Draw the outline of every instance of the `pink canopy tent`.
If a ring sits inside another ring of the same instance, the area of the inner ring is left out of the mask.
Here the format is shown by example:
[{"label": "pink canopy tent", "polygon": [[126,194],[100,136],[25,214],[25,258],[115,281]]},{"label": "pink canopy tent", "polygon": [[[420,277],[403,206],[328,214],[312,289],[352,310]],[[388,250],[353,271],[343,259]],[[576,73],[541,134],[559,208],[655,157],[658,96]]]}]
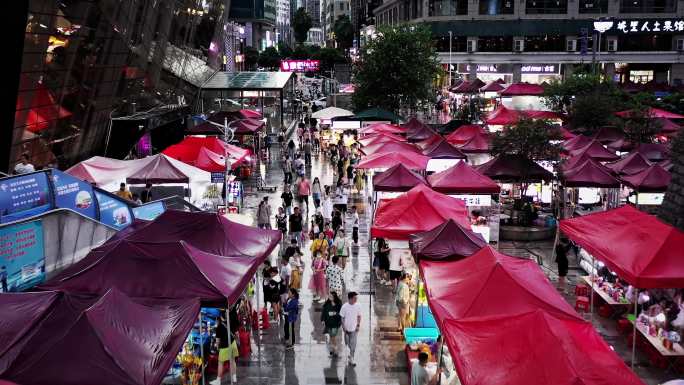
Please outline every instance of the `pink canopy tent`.
[{"label": "pink canopy tent", "polygon": [[[682,115],[670,112],[657,108],[649,107],[646,111],[646,117],[653,119],[661,118],[670,119],[684,119],[684,116]],[[624,118],[628,118],[634,113],[633,110],[627,110],[625,111],[616,112],[615,115]]]},{"label": "pink canopy tent", "polygon": [[593,136],[594,140],[596,140],[603,144],[607,144],[619,140],[624,139],[624,135],[623,131],[616,127],[611,126],[607,126],[599,129]]},{"label": "pink canopy tent", "polygon": [[618,175],[630,175],[635,174],[648,168],[652,163],[648,160],[641,154],[637,152],[632,152],[623,158],[617,161],[607,163],[604,165]]},{"label": "pink canopy tent", "polygon": [[684,232],[662,222],[654,216],[645,213],[627,205],[616,209],[561,221],[560,228],[567,236],[605,264],[633,286],[644,289],[657,288],[673,288],[684,287],[684,267],[681,256],[684,249]]},{"label": "pink canopy tent", "polygon": [[622,177],[622,181],[628,186],[639,192],[665,192],[670,184],[671,178],[671,174],[667,171],[657,164],[654,164],[641,171],[631,175]]},{"label": "pink canopy tent", "polygon": [[261,119],[264,117],[263,116],[260,112],[248,109],[242,109],[238,111],[238,113],[239,117],[243,119]]},{"label": "pink canopy tent", "polygon": [[456,145],[458,149],[467,154],[472,153],[488,153],[490,150],[490,139],[489,135],[482,134],[478,134],[473,137],[466,142],[462,144]]},{"label": "pink canopy tent", "polygon": [[172,158],[195,166],[209,172],[219,172],[225,170],[225,161],[223,157],[226,153],[233,169],[240,166],[248,161],[250,155],[252,154],[250,150],[229,144],[215,137],[207,137],[187,136],[180,142],[165,149],[162,153]]},{"label": "pink canopy tent", "polygon": [[436,191],[447,194],[498,194],[500,191],[500,186],[490,178],[480,173],[465,162],[460,162],[448,169],[428,176],[428,184]]},{"label": "pink canopy tent", "polygon": [[126,183],[133,184],[143,184],[150,183],[154,184],[173,183],[189,183],[190,177],[175,165],[173,164],[179,162],[162,154],[156,154],[151,161],[133,173],[126,177]]},{"label": "pink canopy tent", "polygon": [[359,169],[384,169],[389,168],[397,164],[402,164],[408,168],[414,170],[425,170],[428,162],[429,158],[423,155],[416,153],[390,152],[392,153],[380,153],[362,157],[360,161],[355,167]]},{"label": "pink canopy tent", "polygon": [[424,150],[429,147],[442,140],[442,136],[438,134],[436,134],[426,139],[419,142],[415,143],[416,147],[420,149],[421,151]]},{"label": "pink canopy tent", "polygon": [[470,81],[464,81],[454,87],[450,89],[450,92],[455,93],[478,93],[483,86],[485,86],[484,82],[478,78],[474,79],[476,80]]},{"label": "pink canopy tent", "polygon": [[565,187],[591,187],[614,188],[620,187],[620,181],[611,175],[610,170],[591,159],[587,159],[581,164],[564,171],[562,180]]},{"label": "pink canopy tent", "polygon": [[381,154],[393,152],[399,152],[407,155],[414,154],[420,154],[420,151],[414,145],[404,142],[400,142],[390,141],[388,142],[378,143],[365,146],[361,148],[361,152],[367,155]]},{"label": "pink canopy tent", "polygon": [[586,161],[593,160],[592,158],[585,154],[580,155],[571,157],[566,159],[560,163],[561,169],[565,172],[577,167],[585,163]]},{"label": "pink canopy tent", "polygon": [[544,87],[540,85],[536,84],[532,84],[524,82],[519,83],[513,83],[498,93],[502,96],[539,96],[544,94]]},{"label": "pink canopy tent", "polygon": [[492,159],[489,161],[476,167],[477,171],[489,177],[494,180],[517,182],[522,181],[549,180],[553,179],[553,174],[542,167],[535,162],[521,156],[504,154]]},{"label": "pink canopy tent", "polygon": [[[576,385],[644,385],[588,322],[575,319],[558,318],[546,311],[540,309],[516,315],[500,315],[488,317],[477,317],[457,320],[449,319],[443,323],[443,331],[462,385],[518,385],[541,384]],[[498,303],[491,303],[495,308]]]},{"label": "pink canopy tent", "polygon": [[364,136],[383,133],[388,134],[401,134],[405,133],[405,129],[395,125],[383,123],[374,123],[376,124],[371,124],[360,129],[359,133]]},{"label": "pink canopy tent", "polygon": [[490,81],[484,86],[480,88],[480,92],[498,92],[504,89],[504,87],[497,81]]},{"label": "pink canopy tent", "polygon": [[578,135],[573,138],[563,141],[562,147],[567,151],[571,151],[581,149],[585,147],[590,144],[593,140],[593,138],[586,136],[582,135]]},{"label": "pink canopy tent", "polygon": [[376,191],[384,191],[403,192],[411,190],[414,187],[419,184],[426,184],[427,182],[423,176],[407,168],[402,164],[398,164],[381,173],[373,175],[373,189]]},{"label": "pink canopy tent", "polygon": [[407,130],[406,135],[408,141],[415,142],[425,140],[438,134],[435,131],[426,125],[422,125],[412,130]]},{"label": "pink canopy tent", "polygon": [[8,294],[0,294],[0,319],[23,320],[21,324],[15,322],[3,323],[2,334],[12,342],[0,348],[0,377],[22,384],[45,385],[73,385],[92,384],[115,385],[159,385],[163,380],[199,314],[200,304],[196,299],[178,300],[167,300],[131,299],[114,288],[99,296],[78,296],[55,292]]},{"label": "pink canopy tent", "polygon": [[466,155],[457,148],[443,139],[441,139],[430,146],[422,150],[423,155],[430,157],[432,159],[466,159]]},{"label": "pink canopy tent", "polygon": [[570,156],[579,156],[586,155],[591,158],[598,161],[613,161],[619,159],[619,157],[616,153],[611,151],[607,149],[598,141],[594,140],[582,148],[570,151]]},{"label": "pink canopy tent", "polygon": [[408,133],[424,128],[428,126],[415,117],[411,117],[408,122],[405,123],[400,125],[401,129],[402,128]]},{"label": "pink canopy tent", "polygon": [[517,123],[521,118],[552,120],[560,120],[563,118],[556,113],[551,111],[529,110],[518,110],[508,109],[502,105],[487,115],[484,120],[487,125],[511,125]]},{"label": "pink canopy tent", "polygon": [[670,151],[667,145],[659,143],[640,143],[635,150],[645,156],[648,160],[652,161],[657,162],[664,160],[669,159],[670,155]]},{"label": "pink canopy tent", "polygon": [[445,137],[448,142],[455,145],[463,144],[470,140],[474,137],[480,135],[487,135],[487,131],[482,126],[474,124],[459,126],[455,131]]},{"label": "pink canopy tent", "polygon": [[436,192],[425,185],[419,184],[406,193],[394,199],[387,201],[381,201],[376,211],[375,218],[371,231],[371,237],[382,237],[395,240],[407,240],[411,234],[432,229],[446,220],[452,219],[466,228],[470,227],[465,204],[460,200]]},{"label": "pink canopy tent", "polygon": [[623,138],[609,143],[605,146],[609,149],[615,151],[623,152],[627,152],[633,150],[635,145],[630,141],[626,139]]},{"label": "pink canopy tent", "polygon": [[487,245],[487,243],[480,234],[475,233],[450,219],[430,230],[409,235],[409,244],[412,254],[416,260],[433,259],[431,260],[456,259],[460,259],[472,255]]},{"label": "pink canopy tent", "polygon": [[401,142],[406,142],[406,138],[398,135],[385,133],[379,133],[375,134],[369,135],[357,140],[360,145],[365,146],[378,143],[383,143],[392,141]]}]

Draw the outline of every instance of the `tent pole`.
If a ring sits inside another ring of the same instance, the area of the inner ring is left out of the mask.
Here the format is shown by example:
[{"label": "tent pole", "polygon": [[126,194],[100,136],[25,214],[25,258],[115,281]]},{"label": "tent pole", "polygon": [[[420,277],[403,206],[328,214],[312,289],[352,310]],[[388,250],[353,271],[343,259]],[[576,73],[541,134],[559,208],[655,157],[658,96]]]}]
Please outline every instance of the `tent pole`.
[{"label": "tent pole", "polygon": [[637,302],[639,294],[639,290],[635,288],[634,301],[634,313],[633,336],[633,344],[632,349],[631,368],[633,372],[634,370],[635,364],[636,342],[636,335],[638,326],[637,325],[637,307],[638,303]]},{"label": "tent pole", "polygon": [[[439,338],[441,338],[440,349],[439,353],[438,366],[438,371],[443,365],[443,359],[444,339],[444,335],[443,335]],[[438,385],[441,385],[441,373],[438,380]]]},{"label": "tent pole", "polygon": [[590,321],[593,326],[593,319],[594,297],[594,276],[595,262],[595,258],[593,254],[592,255],[592,261],[590,273],[589,277],[590,277],[591,288],[590,295]]},{"label": "tent pole", "polygon": [[229,365],[230,369],[229,372],[230,380],[229,384],[233,384],[233,373],[236,373],[235,361],[232,355],[232,340],[229,309],[230,305],[227,305],[225,312],[227,323],[227,334],[229,357]]},{"label": "tent pole", "polygon": [[205,371],[204,346],[203,336],[202,317],[202,313],[200,308],[199,317],[199,326],[200,348],[201,363],[202,379],[202,385],[205,385]]},{"label": "tent pole", "polygon": [[260,292],[259,277],[259,273],[255,274],[255,281],[256,303],[257,325],[257,329],[256,331],[258,335],[257,343],[258,349],[258,354],[260,358],[261,354],[261,335],[259,323],[260,309]]},{"label": "tent pole", "polygon": [[558,220],[556,224],[556,232],[552,249],[552,260],[555,260],[556,256],[556,246],[558,245],[560,237],[560,220],[562,219],[565,209],[565,189],[563,185],[560,185],[561,205],[557,216]]}]

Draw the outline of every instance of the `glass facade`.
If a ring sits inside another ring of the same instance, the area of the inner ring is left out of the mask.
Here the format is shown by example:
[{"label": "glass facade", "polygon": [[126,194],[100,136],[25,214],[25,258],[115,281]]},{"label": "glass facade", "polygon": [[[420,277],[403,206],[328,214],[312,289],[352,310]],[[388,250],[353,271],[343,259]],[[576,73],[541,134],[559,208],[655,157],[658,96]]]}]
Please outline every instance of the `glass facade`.
[{"label": "glass facade", "polygon": [[567,13],[567,0],[526,0],[526,14],[563,14]]},{"label": "glass facade", "polygon": [[479,0],[479,15],[505,15],[514,13],[514,8],[515,4],[514,0]]},{"label": "glass facade", "polygon": [[579,3],[579,10],[578,10],[580,14],[604,14],[608,12],[608,0],[580,0]]},{"label": "glass facade", "polygon": [[620,13],[667,13],[676,12],[677,4],[677,0],[620,0]]},{"label": "glass facade", "polygon": [[429,0],[429,16],[447,16],[466,15],[468,11],[468,4],[467,0]]}]

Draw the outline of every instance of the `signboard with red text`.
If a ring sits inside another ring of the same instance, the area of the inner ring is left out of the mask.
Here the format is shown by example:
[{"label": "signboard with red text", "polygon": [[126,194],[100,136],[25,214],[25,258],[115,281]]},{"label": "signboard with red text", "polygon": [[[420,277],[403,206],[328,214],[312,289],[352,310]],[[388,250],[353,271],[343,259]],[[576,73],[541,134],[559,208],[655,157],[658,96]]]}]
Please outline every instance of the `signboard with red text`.
[{"label": "signboard with red text", "polygon": [[314,72],[319,71],[320,67],[320,60],[281,60],[280,70],[284,72]]}]

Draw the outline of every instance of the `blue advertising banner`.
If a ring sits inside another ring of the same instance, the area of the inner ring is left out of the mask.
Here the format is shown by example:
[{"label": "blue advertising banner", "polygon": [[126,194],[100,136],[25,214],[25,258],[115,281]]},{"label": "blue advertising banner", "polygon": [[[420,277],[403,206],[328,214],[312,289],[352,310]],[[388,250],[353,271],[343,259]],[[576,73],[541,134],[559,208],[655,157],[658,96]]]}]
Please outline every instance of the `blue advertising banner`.
[{"label": "blue advertising banner", "polygon": [[150,221],[155,219],[161,214],[165,211],[165,207],[162,201],[157,202],[152,202],[141,206],[135,207],[132,209],[135,218]]},{"label": "blue advertising banner", "polygon": [[88,183],[80,180],[66,173],[56,170],[51,170],[54,189],[55,205],[59,208],[67,208],[73,210],[93,219],[97,219],[97,213],[92,186]]},{"label": "blue advertising banner", "polygon": [[0,180],[0,223],[6,223],[29,217],[50,210],[52,206],[50,196],[50,189],[46,172],[39,172],[30,174],[10,177]]},{"label": "blue advertising banner", "polygon": [[43,238],[43,229],[41,220],[13,225],[0,229],[0,292],[16,292],[25,290],[44,281],[45,277],[45,264]]},{"label": "blue advertising banner", "polygon": [[131,224],[133,216],[131,210],[126,202],[120,198],[111,196],[95,191],[94,193],[98,203],[100,218],[100,222],[115,228],[119,230],[124,228]]}]

